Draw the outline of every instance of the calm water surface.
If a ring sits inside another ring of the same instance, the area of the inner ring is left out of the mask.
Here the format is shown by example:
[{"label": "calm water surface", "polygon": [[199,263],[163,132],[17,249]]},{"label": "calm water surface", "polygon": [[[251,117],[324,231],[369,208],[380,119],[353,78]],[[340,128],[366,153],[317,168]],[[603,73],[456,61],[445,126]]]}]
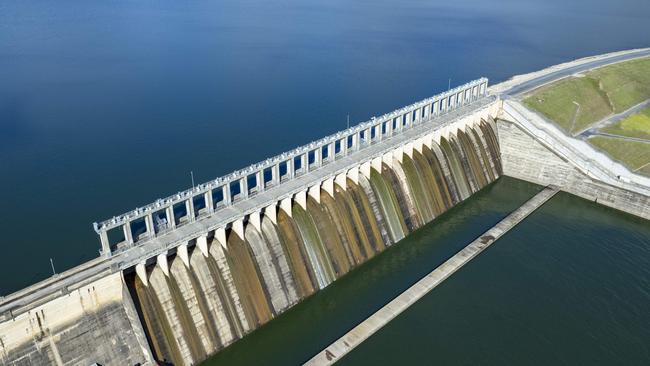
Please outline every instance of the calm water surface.
[{"label": "calm water surface", "polygon": [[479,256],[342,360],[341,365],[364,365],[431,364],[432,360],[441,365],[650,365],[650,226],[648,222],[567,194],[561,193],[550,201]]},{"label": "calm water surface", "polygon": [[190,2],[170,0],[6,0],[0,1],[0,232],[0,296],[51,275],[49,260],[52,256],[59,271],[96,256],[100,245],[90,223],[113,216],[190,186],[190,170],[202,182],[345,127],[347,113],[356,122],[446,89],[449,77],[456,84],[485,75],[494,81],[577,57],[650,44],[647,26],[650,3],[646,0],[604,1],[517,0],[401,1],[286,1],[199,0]]}]

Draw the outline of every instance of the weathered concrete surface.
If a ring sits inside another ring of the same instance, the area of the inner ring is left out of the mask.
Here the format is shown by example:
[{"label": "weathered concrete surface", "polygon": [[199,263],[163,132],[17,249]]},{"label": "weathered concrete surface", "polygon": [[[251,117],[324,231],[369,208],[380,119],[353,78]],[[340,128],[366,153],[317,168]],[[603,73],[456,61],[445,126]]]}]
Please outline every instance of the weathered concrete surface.
[{"label": "weathered concrete surface", "polygon": [[[551,145],[552,141],[547,142],[537,139],[535,135],[523,128],[521,124],[503,120],[498,120],[497,125],[503,169],[503,174],[509,176],[542,185],[554,184],[567,192],[646,219],[650,219],[650,196],[644,194],[643,190],[633,189],[627,187],[637,188],[627,182],[619,181],[616,177],[605,180],[599,179],[594,170],[585,164],[578,163],[579,157],[573,155],[571,150],[557,148],[557,145]],[[590,146],[584,147],[596,153]]]},{"label": "weathered concrete surface", "polygon": [[558,189],[554,187],[547,187],[501,221],[448,260],[350,331],[305,363],[310,366],[323,365],[331,365],[340,359],[429,292],[483,251],[504,234],[541,206],[557,193]]},{"label": "weathered concrete surface", "polygon": [[380,144],[374,144],[358,152],[351,154],[292,180],[280,186],[268,190],[224,208],[204,219],[196,221],[165,233],[141,245],[116,254],[109,258],[102,257],[65,272],[58,277],[43,281],[4,298],[0,300],[0,320],[6,314],[20,308],[31,307],[36,303],[41,303],[61,295],[66,289],[79,283],[86,283],[106,275],[127,269],[151,259],[162,253],[173,253],[178,246],[185,244],[226,223],[241,219],[251,212],[260,210],[286,198],[290,199],[298,192],[305,190],[316,182],[321,182],[346,172],[351,168],[381,156],[386,152],[402,147],[409,142],[421,140],[427,135],[435,134],[445,136],[470,122],[488,118],[497,114],[495,97],[484,98],[417,125],[399,134],[386,139]]},{"label": "weathered concrete surface", "polygon": [[650,196],[650,178],[632,172],[625,166],[613,160],[606,154],[595,149],[586,142],[569,136],[555,124],[542,116],[530,110],[517,101],[510,99],[506,99],[501,102],[500,112],[496,116],[500,119],[516,122],[525,132],[579,169],[590,178],[624,189],[632,191],[643,195]]},{"label": "weathered concrete surface", "polygon": [[359,164],[369,166],[377,159],[384,159],[386,152],[408,154],[453,133],[483,119],[487,120],[496,115],[496,97],[488,97],[451,111],[437,118],[421,122],[397,135],[384,139],[381,144],[375,143],[358,152],[333,161],[318,169],[222,209],[204,220],[198,220],[161,235],[143,245],[116,254],[109,258],[104,257],[96,259],[27,288],[0,300],[0,365],[46,364],[63,365],[85,365],[97,362],[103,365],[131,365],[139,362],[145,364],[151,360],[150,351],[129,295],[121,281],[121,271],[160,255],[164,258],[175,251],[178,245],[188,245],[188,238],[200,238],[219,224],[237,219],[241,221],[248,211],[269,207],[268,203],[280,199],[291,199],[296,192],[304,191],[313,184],[347,174],[351,167],[358,170]]},{"label": "weathered concrete surface", "polygon": [[123,282],[121,274],[117,273],[103,278],[16,316],[0,323],[0,365],[58,365],[90,365],[96,362],[102,365],[117,365],[122,366],[140,364],[145,365],[152,364],[151,354],[128,291]]}]

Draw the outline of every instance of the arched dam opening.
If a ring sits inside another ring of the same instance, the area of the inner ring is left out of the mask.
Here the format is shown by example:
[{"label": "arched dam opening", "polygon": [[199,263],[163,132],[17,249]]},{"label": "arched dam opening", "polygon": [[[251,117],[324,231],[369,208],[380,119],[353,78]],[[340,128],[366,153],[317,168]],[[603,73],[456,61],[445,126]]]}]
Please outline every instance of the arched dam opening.
[{"label": "arched dam opening", "polygon": [[273,213],[266,212],[256,223],[251,220],[242,222],[242,228],[228,227],[222,234],[212,233],[178,250],[175,254],[158,258],[138,273],[132,268],[125,270],[125,279],[155,359],[171,362],[175,365],[194,365],[229,345],[285,311],[290,307],[330,284],[489,184],[502,174],[498,142],[494,123],[482,120],[475,124],[459,129],[408,154],[395,155],[371,167],[370,172],[337,181],[331,190],[324,189],[293,201],[290,207],[280,207]]}]

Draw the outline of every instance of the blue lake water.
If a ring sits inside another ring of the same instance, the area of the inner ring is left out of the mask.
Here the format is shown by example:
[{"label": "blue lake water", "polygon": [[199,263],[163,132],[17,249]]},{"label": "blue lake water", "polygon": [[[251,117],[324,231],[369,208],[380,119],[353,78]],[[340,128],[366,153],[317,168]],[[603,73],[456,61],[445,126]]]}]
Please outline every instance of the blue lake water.
[{"label": "blue lake water", "polygon": [[647,23],[650,7],[648,0],[597,1],[476,1],[261,1],[83,0],[4,0],[0,2],[0,233],[0,297],[51,274],[49,257],[60,271],[98,255],[99,243],[90,224],[189,187],[191,170],[197,181],[205,181],[346,127],[346,114],[356,123],[446,89],[450,78],[453,85],[486,75],[493,83],[515,75],[587,55],[650,45]]}]

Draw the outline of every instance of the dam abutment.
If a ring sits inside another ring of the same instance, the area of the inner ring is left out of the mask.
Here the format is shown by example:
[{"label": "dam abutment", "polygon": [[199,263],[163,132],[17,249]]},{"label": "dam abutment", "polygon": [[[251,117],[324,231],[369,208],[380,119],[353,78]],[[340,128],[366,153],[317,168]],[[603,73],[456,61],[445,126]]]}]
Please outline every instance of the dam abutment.
[{"label": "dam abutment", "polygon": [[568,148],[560,139],[532,128],[528,120],[508,108],[513,114],[502,114],[496,121],[504,175],[542,185],[554,184],[566,192],[645,219],[650,220],[650,186],[646,187],[627,183],[624,178],[609,170],[608,166],[598,166],[594,156],[601,154],[588,147],[578,151]]}]

